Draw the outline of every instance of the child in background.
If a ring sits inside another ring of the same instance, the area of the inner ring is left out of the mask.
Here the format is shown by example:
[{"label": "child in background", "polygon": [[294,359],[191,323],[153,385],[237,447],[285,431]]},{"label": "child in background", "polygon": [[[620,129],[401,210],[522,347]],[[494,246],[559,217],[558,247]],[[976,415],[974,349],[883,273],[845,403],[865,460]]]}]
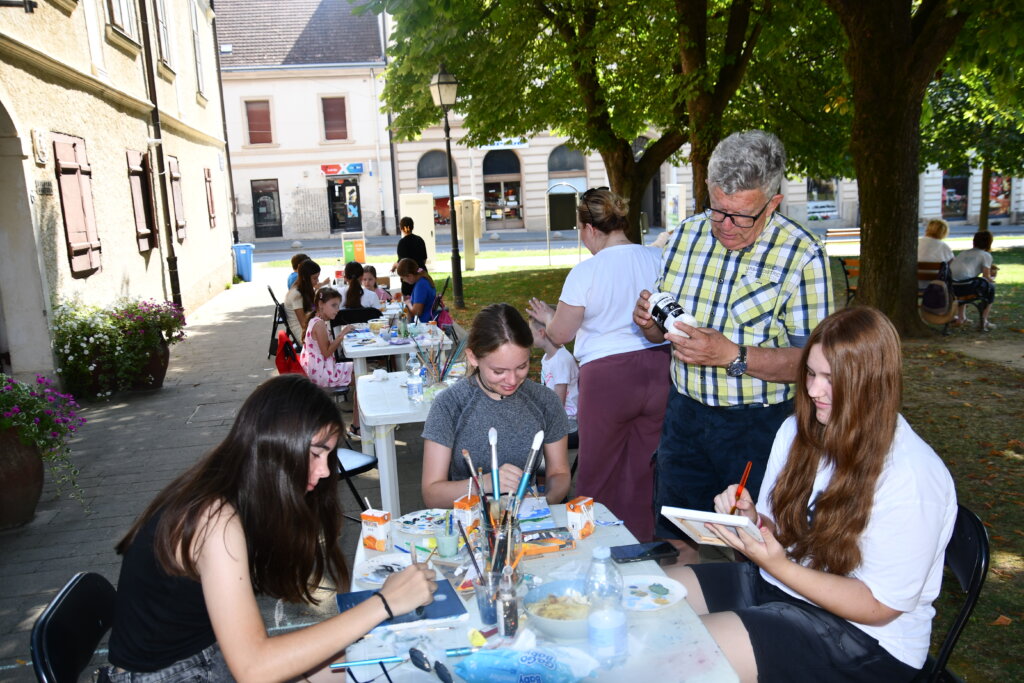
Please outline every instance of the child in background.
[{"label": "child in background", "polygon": [[[300,363],[310,380],[319,386],[326,388],[349,386],[353,384],[353,362],[338,363],[334,355],[346,335],[355,329],[351,324],[343,327],[335,339],[331,340],[331,323],[338,314],[341,304],[341,294],[337,289],[328,286],[319,288],[314,297],[314,313],[308,325],[299,359]],[[353,423],[348,432],[349,438],[359,440],[358,407],[353,408]],[[355,407],[355,396],[353,387],[353,402]]]},{"label": "child in background", "polygon": [[363,288],[376,294],[380,302],[387,302],[391,300],[392,296],[388,290],[378,284],[377,279],[377,274],[374,266],[370,265],[364,265],[364,273],[361,280]]},{"label": "child in background", "polygon": [[535,319],[530,318],[530,325],[533,335],[533,345],[545,352],[541,362],[541,383],[553,390],[562,403],[569,421],[568,449],[578,448],[577,415],[579,366],[572,354],[563,346],[556,346],[546,334],[546,327]]},{"label": "child in background", "polygon": [[296,253],[291,259],[292,272],[288,275],[287,282],[289,290],[293,286],[298,276],[298,269],[299,265],[310,258],[307,254],[301,253]]}]

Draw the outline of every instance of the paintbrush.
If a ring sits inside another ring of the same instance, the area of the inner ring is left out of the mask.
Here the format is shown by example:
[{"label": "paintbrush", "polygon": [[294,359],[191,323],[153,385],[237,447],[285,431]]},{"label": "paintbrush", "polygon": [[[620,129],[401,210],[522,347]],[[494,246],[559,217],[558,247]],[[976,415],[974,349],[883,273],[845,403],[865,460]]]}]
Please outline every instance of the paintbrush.
[{"label": "paintbrush", "polygon": [[484,494],[480,481],[476,475],[475,469],[468,449],[462,449],[462,455],[466,463],[470,473],[470,478],[476,486],[481,496]]},{"label": "paintbrush", "polygon": [[497,430],[492,426],[488,431],[488,439],[491,450],[491,463],[492,469],[491,473],[492,481],[492,493],[495,500],[499,500],[501,495],[500,490],[500,486],[497,451],[496,447],[497,443]]},{"label": "paintbrush", "polygon": [[530,454],[528,458],[512,503],[508,506],[513,509],[513,517],[517,516],[521,501],[526,491],[534,469],[537,463],[537,458],[544,436],[544,431],[540,430],[535,435],[532,444]]},{"label": "paintbrush", "polygon": [[460,533],[465,543],[478,577],[483,578],[483,574],[477,561],[472,547],[461,520],[458,520],[457,523]]}]

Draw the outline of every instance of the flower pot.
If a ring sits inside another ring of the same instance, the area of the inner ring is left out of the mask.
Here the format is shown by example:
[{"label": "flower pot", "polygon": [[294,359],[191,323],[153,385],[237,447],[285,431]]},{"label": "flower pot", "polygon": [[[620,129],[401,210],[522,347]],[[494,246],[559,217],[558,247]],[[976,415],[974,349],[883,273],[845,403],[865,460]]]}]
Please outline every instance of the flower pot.
[{"label": "flower pot", "polygon": [[138,378],[132,383],[132,389],[157,389],[162,387],[169,364],[170,351],[167,343],[162,341],[160,345],[152,350],[149,358],[141,369]]},{"label": "flower pot", "polygon": [[0,431],[0,530],[24,525],[33,518],[42,490],[44,478],[43,462],[38,448],[34,445],[28,446],[21,443],[14,428]]}]

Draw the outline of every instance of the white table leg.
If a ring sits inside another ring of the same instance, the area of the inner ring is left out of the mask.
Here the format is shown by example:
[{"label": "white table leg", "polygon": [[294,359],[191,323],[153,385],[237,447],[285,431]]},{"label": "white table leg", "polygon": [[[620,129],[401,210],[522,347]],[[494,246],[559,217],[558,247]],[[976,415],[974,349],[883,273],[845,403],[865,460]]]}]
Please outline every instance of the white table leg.
[{"label": "white table leg", "polygon": [[392,519],[397,519],[401,514],[396,466],[396,452],[393,425],[379,425],[374,428],[374,443],[377,456],[382,505],[383,509],[391,512]]},{"label": "white table leg", "polygon": [[352,359],[353,365],[353,383],[356,378],[368,374],[368,365],[366,357],[358,357]]}]

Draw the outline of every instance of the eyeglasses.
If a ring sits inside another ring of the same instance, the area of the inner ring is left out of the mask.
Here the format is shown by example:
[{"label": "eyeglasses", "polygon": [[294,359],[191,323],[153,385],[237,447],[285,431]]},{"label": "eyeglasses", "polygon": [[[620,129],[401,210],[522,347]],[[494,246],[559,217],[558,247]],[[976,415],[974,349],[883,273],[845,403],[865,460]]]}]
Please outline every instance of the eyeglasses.
[{"label": "eyeglasses", "polygon": [[[353,672],[352,668],[368,664],[377,664],[381,669],[383,673],[361,683],[370,683],[384,675],[387,681],[392,681],[390,674],[396,667],[389,669],[384,665],[389,664],[395,664],[400,665],[408,661],[420,670],[428,673],[432,672],[444,683],[453,683],[453,677],[447,666],[439,660],[430,661],[427,655],[418,648],[414,647],[409,650],[408,656],[401,655],[349,662],[341,662],[330,665],[331,670],[345,669],[349,677],[356,683],[360,682]],[[452,648],[445,651],[445,656],[466,656],[480,649],[476,647],[466,647],[464,648]]]},{"label": "eyeglasses", "polygon": [[752,216],[743,214],[731,213],[705,205],[705,211],[711,221],[715,223],[722,223],[727,218],[731,219],[733,225],[739,228],[746,229],[753,227],[756,222],[763,214],[772,200],[770,199],[759,212]]},{"label": "eyeglasses", "polygon": [[598,192],[603,191],[608,191],[610,188],[606,186],[601,186],[603,187],[592,188],[585,191],[581,197],[582,203],[586,205],[587,211],[591,218],[591,225],[594,221],[594,213],[590,204],[589,199]]}]

